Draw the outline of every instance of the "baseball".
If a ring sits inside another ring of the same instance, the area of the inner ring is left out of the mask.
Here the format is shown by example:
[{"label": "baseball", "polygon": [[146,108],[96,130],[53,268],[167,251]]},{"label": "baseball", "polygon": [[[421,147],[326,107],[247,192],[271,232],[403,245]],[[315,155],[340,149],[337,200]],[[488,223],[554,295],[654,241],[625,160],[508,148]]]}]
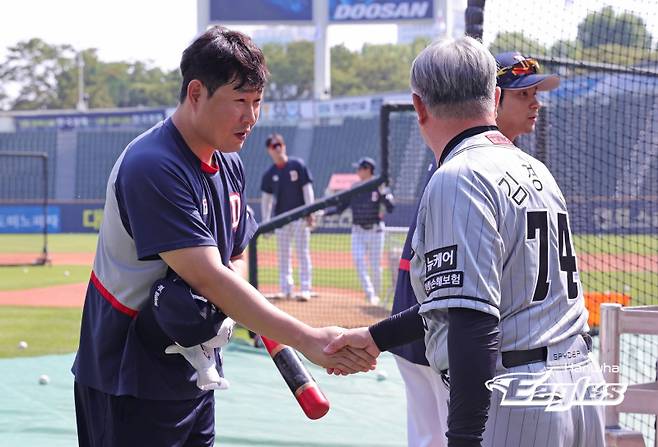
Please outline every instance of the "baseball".
[{"label": "baseball", "polygon": [[39,376],[38,383],[41,385],[47,385],[50,381],[50,379],[48,375],[43,374]]},{"label": "baseball", "polygon": [[25,341],[19,341],[18,345],[18,349],[23,350],[28,348],[28,343]]},{"label": "baseball", "polygon": [[70,274],[71,273],[67,270],[66,270],[63,272],[64,276],[68,277]]},{"label": "baseball", "polygon": [[376,370],[376,377],[378,381],[382,381],[387,379],[387,375],[386,371],[382,370]]}]

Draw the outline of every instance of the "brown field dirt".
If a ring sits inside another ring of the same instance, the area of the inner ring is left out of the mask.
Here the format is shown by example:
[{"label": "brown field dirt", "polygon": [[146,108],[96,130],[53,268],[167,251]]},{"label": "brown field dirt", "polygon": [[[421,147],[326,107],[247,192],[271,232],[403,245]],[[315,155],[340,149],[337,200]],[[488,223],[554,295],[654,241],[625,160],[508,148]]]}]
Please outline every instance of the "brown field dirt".
[{"label": "brown field dirt", "polygon": [[[339,325],[345,327],[363,326],[374,322],[388,315],[388,311],[381,307],[369,305],[362,294],[349,290],[334,288],[321,288],[317,287],[313,290],[317,295],[308,302],[293,300],[271,299],[274,304],[289,313],[312,325]],[[41,288],[7,291],[0,291],[0,305],[66,307],[79,307],[83,304],[87,283],[81,283]],[[579,269],[584,272],[612,272],[616,271],[635,272],[658,272],[658,255],[617,254],[617,255],[583,254],[578,256]],[[312,257],[313,265],[318,268],[353,268],[351,253],[341,252],[313,252]],[[52,265],[91,265],[93,261],[93,253],[54,253],[50,256]],[[35,254],[0,254],[0,263],[15,262],[32,262],[35,258]],[[272,252],[260,253],[258,260],[259,266],[268,267],[277,267],[276,254]],[[270,294],[275,291],[266,287],[262,292]]]}]

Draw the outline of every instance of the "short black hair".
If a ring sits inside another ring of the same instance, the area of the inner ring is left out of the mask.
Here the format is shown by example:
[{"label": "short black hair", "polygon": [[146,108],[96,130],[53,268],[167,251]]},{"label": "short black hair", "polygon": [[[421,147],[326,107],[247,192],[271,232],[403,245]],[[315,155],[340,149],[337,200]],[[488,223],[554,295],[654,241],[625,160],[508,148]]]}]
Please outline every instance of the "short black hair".
[{"label": "short black hair", "polygon": [[213,26],[198,37],[184,50],[180,65],[181,74],[183,78],[179,98],[181,104],[185,99],[189,83],[196,78],[207,88],[209,97],[220,87],[236,81],[236,89],[244,89],[262,91],[269,76],[269,72],[262,52],[249,37],[242,33],[230,30],[221,26]]},{"label": "short black hair", "polygon": [[265,146],[268,147],[273,143],[275,142],[283,144],[285,144],[285,141],[282,135],[278,133],[273,133],[267,136],[265,143]]}]

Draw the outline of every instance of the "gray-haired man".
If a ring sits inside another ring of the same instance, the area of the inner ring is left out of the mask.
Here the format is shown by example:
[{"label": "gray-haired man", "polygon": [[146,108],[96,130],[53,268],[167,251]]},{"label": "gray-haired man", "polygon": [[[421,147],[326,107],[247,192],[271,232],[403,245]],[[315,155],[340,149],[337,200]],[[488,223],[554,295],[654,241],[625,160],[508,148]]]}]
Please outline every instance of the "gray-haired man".
[{"label": "gray-haired man", "polygon": [[[574,252],[565,200],[552,175],[542,163],[518,149],[496,128],[495,109],[501,91],[496,86],[496,61],[483,45],[470,37],[438,41],[421,52],[413,63],[411,74],[412,97],[422,136],[437,158],[438,167],[422,197],[412,243],[411,280],[419,305],[370,327],[345,332],[327,348],[327,352],[346,345],[381,351],[424,334],[432,367],[432,345],[438,350],[444,346],[434,340],[443,324],[448,323],[448,349],[451,383],[447,437],[450,446],[602,446],[604,442],[603,410],[591,400],[603,398],[595,392],[589,395],[588,402],[570,400],[577,383],[588,383],[605,394],[605,384],[598,365],[591,360],[586,311]],[[563,405],[562,411],[546,411],[550,405]]]}]

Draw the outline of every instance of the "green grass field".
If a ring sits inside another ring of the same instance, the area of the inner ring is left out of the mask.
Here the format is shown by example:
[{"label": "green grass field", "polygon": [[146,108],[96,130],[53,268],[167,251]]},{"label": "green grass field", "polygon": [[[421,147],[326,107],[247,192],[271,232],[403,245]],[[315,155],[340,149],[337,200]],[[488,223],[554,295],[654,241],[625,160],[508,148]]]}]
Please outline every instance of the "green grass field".
[{"label": "green grass field", "polygon": [[[60,308],[1,307],[0,312],[0,357],[30,356],[71,352],[77,349],[81,309]],[[0,291],[88,282],[90,266],[54,265],[55,266],[0,267]],[[658,274],[646,272],[584,272],[580,274],[586,291],[616,291],[630,294],[633,298],[632,305],[658,304]],[[595,253],[608,254],[631,253],[642,255],[658,254],[658,236],[606,236],[580,235],[573,238],[578,253]],[[319,287],[334,287],[361,290],[354,266],[350,262],[337,268],[314,267],[314,284]],[[97,234],[55,234],[49,236],[49,252],[54,253],[90,253],[95,251]],[[350,253],[350,235],[313,234],[311,245],[313,252]],[[0,253],[31,252],[39,243],[39,235],[0,235]],[[259,273],[259,281],[263,284],[276,284],[277,272],[275,267],[263,267]],[[275,238],[259,238],[259,253],[267,252],[274,253],[276,245]],[[392,236],[395,246],[401,247],[405,235],[396,234]],[[390,284],[390,272],[383,269],[383,284]],[[17,348],[20,340],[27,341],[30,347],[22,351]],[[238,331],[238,337],[247,339],[246,331]]]},{"label": "green grass field", "polygon": [[[92,233],[86,234],[54,234],[48,235],[48,250],[52,253],[91,253],[96,251],[97,234]],[[20,234],[16,235],[4,234],[0,234],[0,253],[28,253],[34,251],[34,247],[40,247],[42,242],[42,236],[30,234]]]},{"label": "green grass field", "polygon": [[85,282],[89,280],[90,271],[90,266],[68,265],[54,265],[52,266],[5,267],[0,267],[0,291],[5,290],[18,290],[39,287],[44,287]]},{"label": "green grass field", "polygon": [[[0,309],[0,358],[44,355],[51,354],[60,354],[73,352],[77,349],[80,329],[81,309],[73,308],[46,308],[5,306]],[[21,341],[28,342],[28,348],[23,350],[19,349],[17,344]]]},{"label": "green grass field", "polygon": [[[624,236],[612,235],[574,235],[574,244],[578,253],[596,253],[615,254],[619,253],[652,254],[658,254],[658,236],[646,235],[628,235]],[[58,253],[94,252],[96,248],[97,234],[52,234],[48,236],[49,252]],[[29,235],[25,234],[17,235],[0,234],[0,253],[23,253],[33,251],[32,247],[40,245],[41,235]],[[318,234],[314,233],[311,239],[311,250],[320,251],[350,252],[350,234]],[[275,237],[259,237],[259,250],[274,250],[276,243]],[[405,235],[397,234],[391,236],[399,246],[404,240]]]},{"label": "green grass field", "polygon": [[[45,308],[4,306],[0,309],[0,358],[9,358],[71,353],[76,351],[78,346],[81,316],[82,310],[74,308]],[[233,340],[249,341],[248,331],[243,328],[238,328],[234,331]],[[19,349],[18,345],[20,341],[25,341],[28,345],[28,349]]]}]

